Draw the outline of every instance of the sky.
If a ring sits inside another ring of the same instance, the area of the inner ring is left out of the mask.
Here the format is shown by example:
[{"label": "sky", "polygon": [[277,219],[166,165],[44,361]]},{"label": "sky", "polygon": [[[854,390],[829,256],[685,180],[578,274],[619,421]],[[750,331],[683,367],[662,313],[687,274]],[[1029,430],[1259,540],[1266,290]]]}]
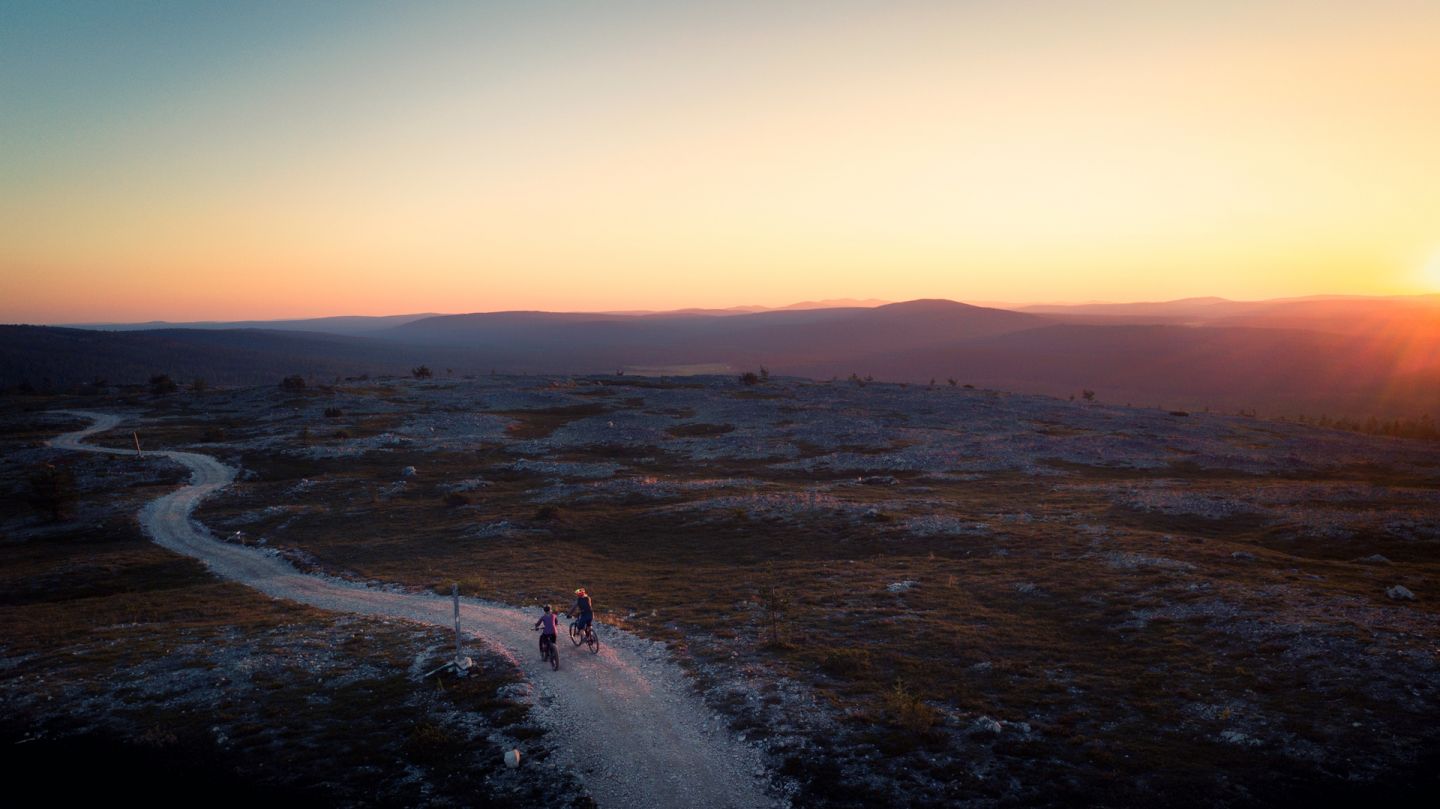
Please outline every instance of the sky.
[{"label": "sky", "polygon": [[1021,303],[1160,300],[1207,295],[1246,299],[1323,294],[1411,294],[1440,292],[1440,4],[1432,0],[1129,2],[615,2],[86,2],[0,0],[0,323],[191,320],[536,309],[581,311],[777,305],[824,298],[940,299]]}]

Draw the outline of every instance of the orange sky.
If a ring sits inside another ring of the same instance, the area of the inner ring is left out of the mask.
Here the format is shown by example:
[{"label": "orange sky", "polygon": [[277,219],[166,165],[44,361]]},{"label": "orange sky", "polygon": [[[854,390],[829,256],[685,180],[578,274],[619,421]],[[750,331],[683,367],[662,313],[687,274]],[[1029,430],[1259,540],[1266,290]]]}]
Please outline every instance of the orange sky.
[{"label": "orange sky", "polygon": [[668,4],[369,7],[323,9],[151,10],[7,3],[0,30],[0,322],[238,319],[524,308],[591,310],[782,304],[834,297],[1029,301],[1152,300],[1201,295],[1253,298],[1329,293],[1405,294],[1440,290],[1440,5],[1414,2],[1011,3],[1007,4]]}]

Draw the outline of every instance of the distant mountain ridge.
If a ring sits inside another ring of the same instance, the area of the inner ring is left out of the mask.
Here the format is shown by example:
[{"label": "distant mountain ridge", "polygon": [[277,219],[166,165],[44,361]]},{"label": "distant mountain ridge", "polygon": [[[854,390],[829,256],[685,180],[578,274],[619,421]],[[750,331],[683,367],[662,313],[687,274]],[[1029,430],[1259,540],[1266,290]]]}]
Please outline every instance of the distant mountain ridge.
[{"label": "distant mountain ridge", "polygon": [[1090,388],[1106,400],[1182,407],[1263,408],[1274,413],[1440,415],[1440,295],[1396,298],[1333,297],[1250,302],[1205,298],[1153,303],[1037,307],[1018,311],[933,299],[867,306],[797,307],[716,315],[713,311],[644,313],[504,312],[294,321],[309,329],[197,327],[111,331],[16,326],[0,327],[0,387],[38,386],[62,389],[94,380],[141,381],[158,372],[183,381],[198,376],[215,385],[271,383],[293,372],[322,379],[369,373],[403,373],[423,363],[440,373],[609,373],[636,368],[659,374],[754,370],[824,379],[851,376],[918,383],[950,379],[986,387],[1066,396]]},{"label": "distant mountain ridge", "polygon": [[408,322],[435,316],[434,312],[421,314],[381,316],[338,316],[302,319],[255,321],[203,321],[180,323],[157,321],[142,323],[110,323],[62,324],[61,328],[114,331],[133,331],[167,329],[225,330],[230,329],[258,329],[359,335]]}]

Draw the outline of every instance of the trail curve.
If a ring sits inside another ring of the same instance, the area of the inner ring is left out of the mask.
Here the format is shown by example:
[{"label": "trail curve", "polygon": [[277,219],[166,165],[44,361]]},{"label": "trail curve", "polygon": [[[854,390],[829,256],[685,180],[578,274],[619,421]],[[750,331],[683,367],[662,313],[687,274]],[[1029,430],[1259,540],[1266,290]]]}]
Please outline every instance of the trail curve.
[{"label": "trail curve", "polygon": [[[573,769],[600,806],[627,809],[702,807],[709,809],[746,809],[779,805],[765,793],[759,753],[734,738],[688,687],[683,672],[658,647],[647,651],[643,642],[604,643],[598,656],[561,642],[561,671],[554,672],[538,658],[533,615],[512,607],[468,598],[460,600],[463,630],[515,659],[537,694],[532,715],[551,730],[558,763]],[[148,503],[139,514],[142,527],[158,545],[202,561],[216,576],[242,583],[268,595],[332,611],[401,619],[449,627],[453,622],[452,599],[427,593],[387,590],[304,574],[273,553],[218,541],[190,516],[199,501],[234,481],[235,470],[212,457],[192,452],[154,451],[191,469],[191,483]],[[85,438],[117,427],[123,420],[117,415],[79,411],[65,413],[94,420],[89,427],[51,439],[51,447],[119,455],[130,451],[84,444]]]}]

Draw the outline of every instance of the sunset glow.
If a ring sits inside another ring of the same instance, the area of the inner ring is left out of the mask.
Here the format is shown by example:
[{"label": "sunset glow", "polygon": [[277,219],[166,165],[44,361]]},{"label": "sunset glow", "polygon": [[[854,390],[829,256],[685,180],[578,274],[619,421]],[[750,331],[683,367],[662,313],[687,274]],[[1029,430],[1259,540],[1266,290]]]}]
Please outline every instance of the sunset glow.
[{"label": "sunset glow", "polygon": [[1429,288],[1440,293],[1440,249],[1437,249],[1432,255],[1423,270],[1423,281],[1429,285]]},{"label": "sunset glow", "polygon": [[0,19],[0,322],[230,319],[513,309],[592,310],[786,303],[836,297],[1026,302],[1413,293],[1440,290],[1440,253],[1415,271],[1440,234],[1440,4],[1386,0],[1375,2],[751,4],[337,4],[138,7],[131,4],[5,3]]}]

